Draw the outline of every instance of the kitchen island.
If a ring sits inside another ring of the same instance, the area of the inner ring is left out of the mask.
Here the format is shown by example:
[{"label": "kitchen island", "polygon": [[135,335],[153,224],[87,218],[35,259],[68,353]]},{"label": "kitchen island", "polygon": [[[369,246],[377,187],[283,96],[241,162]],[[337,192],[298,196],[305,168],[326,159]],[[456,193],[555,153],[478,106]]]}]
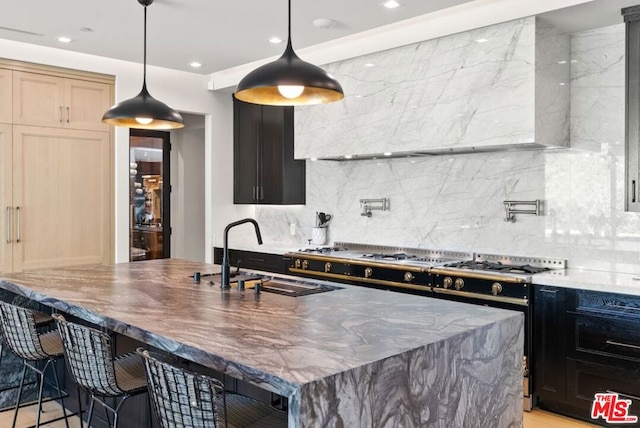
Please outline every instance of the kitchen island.
[{"label": "kitchen island", "polygon": [[194,284],[190,275],[196,270],[203,274],[219,272],[219,266],[171,259],[164,259],[113,265],[96,265],[27,272],[5,276],[0,282],[1,288],[122,334],[289,398],[289,427],[517,427],[522,425],[522,383],[523,317],[520,313],[340,284],[338,290],[299,297],[235,290],[223,291],[217,286],[209,286],[204,275],[200,284]]}]

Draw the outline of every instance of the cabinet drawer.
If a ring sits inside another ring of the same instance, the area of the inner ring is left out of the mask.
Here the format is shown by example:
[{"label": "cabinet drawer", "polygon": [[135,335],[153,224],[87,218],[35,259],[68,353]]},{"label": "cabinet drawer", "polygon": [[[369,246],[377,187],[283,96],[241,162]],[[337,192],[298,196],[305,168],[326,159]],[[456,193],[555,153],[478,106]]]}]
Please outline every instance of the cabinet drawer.
[{"label": "cabinet drawer", "polygon": [[638,332],[640,325],[640,320],[634,318],[576,313],[567,314],[569,339],[568,348],[568,356],[591,361],[626,366],[633,366],[640,363],[640,336]]},{"label": "cabinet drawer", "polygon": [[569,302],[568,309],[579,313],[592,314],[596,313],[606,315],[611,315],[617,317],[623,317],[636,318],[640,321],[640,297],[636,296],[618,294],[614,293],[598,292],[582,290],[576,290]]},{"label": "cabinet drawer", "polygon": [[582,415],[584,419],[589,419],[591,407],[596,393],[614,392],[619,394],[620,398],[632,401],[629,411],[631,415],[640,415],[640,370],[624,370],[577,360],[567,359],[567,396],[569,404],[584,409],[586,413]]}]

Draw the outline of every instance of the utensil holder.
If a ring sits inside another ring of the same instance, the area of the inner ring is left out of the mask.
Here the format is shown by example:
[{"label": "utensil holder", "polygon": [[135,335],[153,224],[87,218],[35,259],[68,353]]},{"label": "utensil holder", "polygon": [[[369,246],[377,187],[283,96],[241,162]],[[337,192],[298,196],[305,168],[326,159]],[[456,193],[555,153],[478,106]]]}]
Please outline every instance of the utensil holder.
[{"label": "utensil holder", "polygon": [[315,245],[325,245],[327,240],[327,228],[325,227],[313,227],[312,230],[312,244]]}]

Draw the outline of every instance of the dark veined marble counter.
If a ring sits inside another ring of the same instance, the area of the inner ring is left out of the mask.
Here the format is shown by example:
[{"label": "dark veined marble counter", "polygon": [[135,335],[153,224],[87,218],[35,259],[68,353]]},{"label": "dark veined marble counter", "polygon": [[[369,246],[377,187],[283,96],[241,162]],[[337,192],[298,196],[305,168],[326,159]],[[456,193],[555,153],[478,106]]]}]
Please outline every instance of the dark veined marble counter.
[{"label": "dark veined marble counter", "polygon": [[194,284],[190,276],[195,270],[204,273],[219,272],[219,266],[172,259],[164,259],[112,265],[96,265],[35,271],[6,275],[0,281],[0,287],[235,377],[289,398],[289,427],[475,427],[517,427],[522,425],[522,387],[523,317],[521,313],[341,284],[339,290],[296,298],[264,292],[256,296],[252,290],[222,292],[218,286],[208,286],[204,275],[200,284]]}]

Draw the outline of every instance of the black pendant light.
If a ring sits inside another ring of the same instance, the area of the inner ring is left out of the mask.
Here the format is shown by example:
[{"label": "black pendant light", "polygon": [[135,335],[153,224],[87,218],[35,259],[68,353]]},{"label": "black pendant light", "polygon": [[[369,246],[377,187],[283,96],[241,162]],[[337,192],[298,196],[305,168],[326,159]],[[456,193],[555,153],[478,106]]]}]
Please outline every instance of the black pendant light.
[{"label": "black pendant light", "polygon": [[182,117],[179,113],[168,106],[152,97],[149,93],[146,86],[147,20],[147,7],[153,3],[153,0],[138,0],[139,3],[144,6],[144,41],[143,84],[141,92],[133,98],[118,103],[112,107],[103,115],[102,122],[111,125],[130,128],[149,129],[161,130],[164,129],[175,129],[184,127],[184,122]]},{"label": "black pendant light", "polygon": [[282,56],[277,60],[257,68],[242,79],[236,89],[235,96],[238,100],[256,104],[290,106],[328,103],[341,100],[344,96],[343,90],[339,82],[324,70],[300,59],[293,50],[291,40],[291,0],[288,0],[288,40],[286,49]]}]

